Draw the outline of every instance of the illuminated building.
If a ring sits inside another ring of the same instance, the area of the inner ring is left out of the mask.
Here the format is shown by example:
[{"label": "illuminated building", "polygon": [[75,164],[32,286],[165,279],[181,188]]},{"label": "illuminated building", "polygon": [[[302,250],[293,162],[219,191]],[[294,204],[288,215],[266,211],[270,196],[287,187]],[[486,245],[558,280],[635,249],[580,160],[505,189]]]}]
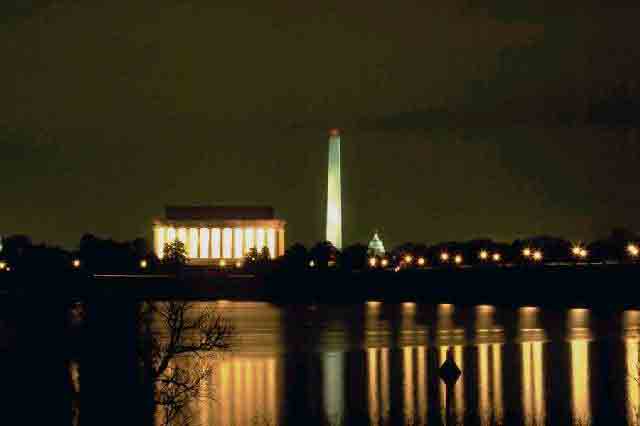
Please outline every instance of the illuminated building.
[{"label": "illuminated building", "polygon": [[375,232],[373,237],[369,243],[368,248],[369,255],[374,256],[384,256],[385,254],[385,250],[383,242],[379,237],[378,233],[376,232]]},{"label": "illuminated building", "polygon": [[238,260],[243,258],[250,249],[255,248],[260,252],[266,246],[272,258],[283,255],[285,248],[285,222],[275,218],[273,207],[235,206],[168,206],[165,210],[165,218],[154,220],[153,229],[154,250],[157,256],[162,259],[165,244],[177,240],[185,245],[186,256],[190,264],[214,264],[219,265],[221,260]]},{"label": "illuminated building", "polygon": [[341,176],[340,153],[340,134],[338,129],[333,129],[330,131],[329,146],[328,171],[327,206],[326,231],[326,240],[332,243],[339,251],[342,247],[342,227],[341,204]]}]

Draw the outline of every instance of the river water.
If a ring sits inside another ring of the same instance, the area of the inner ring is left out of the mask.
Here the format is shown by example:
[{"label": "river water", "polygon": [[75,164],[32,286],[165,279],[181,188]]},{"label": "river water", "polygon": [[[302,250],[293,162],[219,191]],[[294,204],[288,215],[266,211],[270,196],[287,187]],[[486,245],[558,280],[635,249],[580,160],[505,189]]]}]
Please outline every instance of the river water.
[{"label": "river water", "polygon": [[452,409],[456,424],[621,424],[638,425],[640,416],[640,310],[594,312],[586,309],[499,308],[487,305],[474,306],[432,305],[409,303],[391,304],[374,301],[355,305],[309,305],[279,306],[258,302],[217,301],[202,303],[223,315],[235,328],[231,351],[215,361],[213,374],[203,385],[203,396],[193,406],[194,423],[205,425],[346,424],[440,424],[445,415],[445,388],[437,373],[450,348],[462,374],[453,390]]}]

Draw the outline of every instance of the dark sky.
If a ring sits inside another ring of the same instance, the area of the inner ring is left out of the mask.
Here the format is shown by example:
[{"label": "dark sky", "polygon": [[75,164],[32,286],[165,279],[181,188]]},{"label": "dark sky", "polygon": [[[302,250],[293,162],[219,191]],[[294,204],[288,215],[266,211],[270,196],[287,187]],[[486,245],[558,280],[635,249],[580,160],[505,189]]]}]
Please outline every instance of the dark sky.
[{"label": "dark sky", "polygon": [[327,128],[343,128],[343,206],[345,244],[368,240],[374,228],[380,228],[388,245],[410,240],[426,242],[483,237],[506,239],[544,233],[588,240],[606,233],[613,225],[639,229],[640,201],[640,107],[640,6],[626,7],[633,2],[570,1],[456,0],[418,1],[367,1],[355,0],[227,2],[205,0],[57,1],[4,0],[0,7],[0,234],[27,233],[37,240],[74,247],[83,232],[123,239],[149,235],[152,217],[161,215],[164,204],[270,203],[288,224],[288,243],[322,239],[327,157]]}]

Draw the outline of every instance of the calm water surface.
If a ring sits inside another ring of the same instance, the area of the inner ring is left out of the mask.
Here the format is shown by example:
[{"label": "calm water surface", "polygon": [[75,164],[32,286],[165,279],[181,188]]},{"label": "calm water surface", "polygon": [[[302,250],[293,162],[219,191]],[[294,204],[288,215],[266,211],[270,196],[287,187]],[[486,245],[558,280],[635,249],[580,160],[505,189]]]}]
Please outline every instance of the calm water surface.
[{"label": "calm water surface", "polygon": [[214,373],[204,386],[203,393],[213,397],[199,399],[194,410],[195,423],[211,425],[280,424],[318,423],[333,424],[440,424],[444,414],[445,390],[437,375],[437,367],[444,361],[447,349],[452,348],[455,360],[464,373],[454,388],[453,411],[459,424],[639,424],[640,384],[638,377],[640,311],[596,312],[585,309],[548,310],[531,307],[504,309],[491,306],[459,307],[451,305],[393,304],[374,302],[345,306],[303,305],[280,307],[265,303],[219,301],[209,303],[234,325],[233,350],[216,361]]}]

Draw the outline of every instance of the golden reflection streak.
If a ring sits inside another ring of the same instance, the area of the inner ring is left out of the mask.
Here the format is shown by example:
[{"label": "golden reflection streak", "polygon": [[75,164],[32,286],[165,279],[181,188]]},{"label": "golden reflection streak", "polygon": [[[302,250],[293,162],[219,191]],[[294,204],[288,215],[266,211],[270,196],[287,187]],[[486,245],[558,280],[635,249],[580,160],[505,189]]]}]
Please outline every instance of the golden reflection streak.
[{"label": "golden reflection streak", "polygon": [[369,396],[368,400],[369,404],[369,418],[372,424],[379,424],[379,413],[378,409],[379,405],[378,394],[378,389],[377,374],[378,370],[377,365],[377,348],[367,348],[367,361],[368,383]]},{"label": "golden reflection streak", "polygon": [[586,309],[570,309],[568,315],[569,340],[571,359],[571,379],[572,411],[574,424],[589,424],[591,420],[590,391],[589,362],[589,341],[590,337],[589,320],[590,312]]},{"label": "golden reflection streak", "polygon": [[278,390],[277,389],[277,380],[276,382],[277,370],[276,372],[277,366],[275,358],[269,358],[267,361],[267,389],[269,409],[270,417],[276,425],[280,421],[278,408],[276,399]]},{"label": "golden reflection streak", "polygon": [[478,371],[479,411],[481,423],[483,425],[488,425],[491,419],[491,413],[492,409],[490,401],[489,374],[489,347],[487,343],[480,343],[477,348],[478,352]]},{"label": "golden reflection streak", "polygon": [[504,412],[503,404],[502,379],[502,345],[498,343],[493,343],[491,347],[493,359],[493,394],[494,402],[493,400],[494,408],[494,423],[498,424],[502,424]]},{"label": "golden reflection streak", "polygon": [[238,365],[240,361],[237,357],[232,364],[232,374],[233,378],[232,387],[232,392],[230,398],[233,402],[233,419],[232,424],[244,424],[244,419],[243,417],[244,413],[244,404],[240,403],[243,401],[243,397],[241,389],[241,371]]},{"label": "golden reflection streak", "polygon": [[531,342],[524,342],[521,344],[522,362],[522,397],[523,411],[526,424],[535,424],[536,422],[533,411],[533,390],[531,376],[532,371],[531,362]]},{"label": "golden reflection streak", "polygon": [[381,348],[380,350],[381,360],[380,364],[381,370],[380,374],[381,378],[381,397],[382,407],[381,412],[382,422],[386,425],[389,413],[390,397],[389,390],[389,348]]},{"label": "golden reflection streak", "polygon": [[250,422],[254,422],[256,420],[255,417],[257,413],[253,390],[254,383],[251,382],[252,374],[251,376],[251,371],[254,363],[252,359],[248,358],[242,363],[243,379],[243,383],[244,405],[246,413],[245,417],[246,421]]},{"label": "golden reflection streak", "polygon": [[427,396],[426,377],[427,373],[426,368],[426,346],[417,346],[417,373],[418,379],[417,392],[418,414],[417,419],[419,424],[425,424],[427,416]]},{"label": "golden reflection streak", "polygon": [[258,359],[253,373],[253,379],[255,384],[256,392],[256,402],[257,400],[256,413],[260,416],[267,416],[267,410],[265,398],[265,382],[262,377],[262,375],[265,370],[265,364],[263,359]]},{"label": "golden reflection streak", "polygon": [[534,415],[540,424],[544,422],[546,416],[544,391],[543,362],[543,342],[537,341],[532,343],[532,359],[533,375],[534,397],[533,403],[534,407]]},{"label": "golden reflection streak", "polygon": [[640,426],[640,326],[640,311],[632,310],[628,310],[623,313],[623,330],[625,353],[626,375],[626,412],[628,424],[632,426]]},{"label": "golden reflection streak", "polygon": [[229,387],[230,385],[230,365],[229,361],[225,360],[220,362],[220,371],[219,396],[218,401],[220,401],[220,414],[219,418],[220,420],[219,424],[224,425],[231,424],[231,404],[232,400]]},{"label": "golden reflection streak", "polygon": [[534,341],[532,342],[522,342],[522,378],[523,388],[522,395],[523,410],[526,424],[544,424],[546,415],[545,404],[544,374],[543,351],[543,341]]},{"label": "golden reflection streak", "polygon": [[[453,345],[454,361],[463,373],[454,386],[454,392],[453,409],[458,423],[462,424],[465,413],[464,388],[464,370],[463,349],[463,345]],[[443,381],[439,380],[440,397],[441,407],[441,413],[443,421],[446,421],[446,387]],[[447,351],[450,346],[441,346],[439,353],[439,361],[438,366],[442,365],[446,359],[446,355]]]},{"label": "golden reflection streak", "polygon": [[404,404],[404,408],[405,420],[408,422],[413,422],[415,418],[414,403],[414,382],[413,353],[413,347],[409,346],[402,347],[403,355],[403,382]]},{"label": "golden reflection streak", "polygon": [[570,340],[571,360],[572,405],[574,420],[575,424],[589,424],[591,415],[590,410],[589,373],[588,369],[589,359],[589,344],[588,340]]},{"label": "golden reflection streak", "polygon": [[626,371],[627,375],[626,379],[627,401],[627,419],[629,425],[636,426],[640,425],[640,395],[639,368],[640,344],[637,337],[625,337]]}]

